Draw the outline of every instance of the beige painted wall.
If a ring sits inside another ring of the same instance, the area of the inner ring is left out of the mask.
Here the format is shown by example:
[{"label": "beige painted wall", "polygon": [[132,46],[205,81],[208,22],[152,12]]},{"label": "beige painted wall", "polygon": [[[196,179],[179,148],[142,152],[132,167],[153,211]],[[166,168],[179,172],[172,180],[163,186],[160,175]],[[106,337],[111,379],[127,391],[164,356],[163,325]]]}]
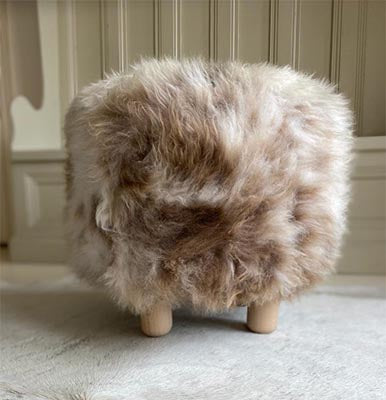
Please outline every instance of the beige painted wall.
[{"label": "beige painted wall", "polygon": [[[39,19],[39,28],[42,36],[50,25],[55,32],[48,38],[40,37],[43,77],[45,85],[52,83],[55,93],[44,90],[43,105],[56,99],[55,122],[50,130],[45,126],[36,142],[22,141],[30,132],[27,125],[21,129],[18,151],[13,152],[13,179],[15,207],[20,211],[14,217],[11,251],[14,259],[62,260],[65,254],[61,220],[64,201],[64,186],[61,171],[63,159],[62,140],[56,122],[63,117],[66,105],[81,87],[102,77],[106,72],[129,70],[130,64],[142,57],[157,57],[168,56],[177,58],[199,56],[215,61],[239,59],[245,62],[267,61],[283,65],[287,64],[333,82],[350,98],[357,117],[356,165],[353,174],[353,200],[350,210],[349,229],[343,258],[339,266],[340,272],[385,273],[386,171],[385,107],[385,2],[381,0],[118,0],[81,0],[56,2],[52,0],[50,17]],[[52,135],[48,147],[41,146],[47,135]],[[35,0],[44,8],[45,0]],[[47,64],[43,54],[51,60]]]},{"label": "beige painted wall", "polygon": [[58,149],[62,147],[61,120],[70,99],[79,88],[113,70],[127,70],[130,64],[142,57],[188,57],[199,56],[213,60],[238,59],[247,62],[268,61],[282,65],[286,64],[334,82],[351,100],[357,116],[357,136],[377,136],[385,134],[385,1],[381,0],[80,0],[69,1],[25,0],[8,2],[9,55],[12,66],[13,97],[10,107],[13,123],[13,135],[12,146],[14,150],[31,150]]},{"label": "beige painted wall", "polygon": [[102,2],[102,29],[103,45],[102,52],[104,71],[128,69],[129,65],[144,56],[152,57],[169,56],[180,58],[198,56],[213,60],[239,59],[245,62],[255,62],[268,61],[283,65],[287,64],[333,82],[350,98],[357,115],[357,136],[376,136],[385,134],[385,2],[381,0],[179,0],[114,0]]}]

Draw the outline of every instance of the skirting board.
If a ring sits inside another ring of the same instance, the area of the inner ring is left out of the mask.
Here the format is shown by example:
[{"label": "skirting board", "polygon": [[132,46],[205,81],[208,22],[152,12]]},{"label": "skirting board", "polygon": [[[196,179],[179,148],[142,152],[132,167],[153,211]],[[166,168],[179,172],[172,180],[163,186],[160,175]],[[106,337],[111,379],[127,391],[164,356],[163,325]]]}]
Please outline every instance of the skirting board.
[{"label": "skirting board", "polygon": [[[13,176],[14,210],[13,233],[10,243],[10,255],[14,261],[42,262],[65,262],[67,253],[63,232],[63,210],[65,201],[63,168],[64,160],[64,152],[19,152],[13,154]],[[353,197],[350,207],[348,226],[342,257],[338,264],[338,272],[343,273],[370,274],[386,274],[386,136],[360,138],[356,139],[354,168],[352,177]]]}]

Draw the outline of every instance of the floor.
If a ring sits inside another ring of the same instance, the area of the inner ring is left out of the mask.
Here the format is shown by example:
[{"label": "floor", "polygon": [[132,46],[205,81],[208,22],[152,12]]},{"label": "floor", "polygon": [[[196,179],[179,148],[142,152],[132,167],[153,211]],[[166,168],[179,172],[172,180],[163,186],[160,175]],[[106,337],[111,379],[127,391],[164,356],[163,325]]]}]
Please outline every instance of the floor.
[{"label": "floor", "polygon": [[154,400],[204,399],[213,400],[282,400],[344,399],[373,400],[386,398],[386,293],[384,277],[357,276],[335,276],[323,285],[292,303],[283,303],[281,307],[279,329],[271,335],[255,335],[245,329],[245,308],[239,308],[228,313],[209,316],[192,315],[188,310],[178,310],[174,316],[174,325],[170,334],[162,338],[152,339],[141,336],[138,318],[118,310],[104,294],[85,287],[76,280],[64,265],[26,265],[9,263],[3,256],[1,272],[1,354],[0,398],[6,400],[20,399],[27,400]]}]

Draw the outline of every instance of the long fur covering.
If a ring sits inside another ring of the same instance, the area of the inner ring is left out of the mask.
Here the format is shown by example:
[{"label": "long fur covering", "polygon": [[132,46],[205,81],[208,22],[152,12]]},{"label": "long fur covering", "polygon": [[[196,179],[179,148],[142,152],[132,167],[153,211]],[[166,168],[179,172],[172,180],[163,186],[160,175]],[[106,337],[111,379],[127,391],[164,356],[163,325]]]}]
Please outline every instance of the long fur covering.
[{"label": "long fur covering", "polygon": [[213,311],[253,302],[262,303],[279,298],[288,299],[318,282],[334,268],[345,226],[345,214],[349,192],[348,177],[352,143],[352,116],[346,100],[329,85],[292,70],[264,64],[247,66],[237,62],[217,64],[196,60],[177,61],[168,59],[141,61],[127,74],[117,74],[85,88],[74,100],[67,114],[65,126],[68,150],[67,176],[68,190],[67,222],[71,251],[71,262],[80,275],[92,283],[104,286],[119,304],[137,313],[147,312],[155,302],[164,301],[175,307],[184,304],[205,311]]}]

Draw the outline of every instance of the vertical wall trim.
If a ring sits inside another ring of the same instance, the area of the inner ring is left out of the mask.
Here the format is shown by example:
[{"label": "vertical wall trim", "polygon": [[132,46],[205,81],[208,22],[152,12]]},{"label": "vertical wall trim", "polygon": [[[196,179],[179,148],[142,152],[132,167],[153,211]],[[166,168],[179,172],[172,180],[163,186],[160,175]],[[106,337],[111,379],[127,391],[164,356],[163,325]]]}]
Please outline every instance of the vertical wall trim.
[{"label": "vertical wall trim", "polygon": [[231,29],[230,42],[230,59],[235,61],[238,57],[238,43],[239,39],[238,22],[238,4],[239,6],[238,0],[230,0],[231,2],[230,25]]},{"label": "vertical wall trim", "polygon": [[180,57],[181,51],[181,0],[173,0],[173,57],[177,59],[181,58]]},{"label": "vertical wall trim", "polygon": [[106,28],[105,7],[105,0],[100,0],[100,15],[101,37],[101,58],[102,74],[102,78],[104,78],[106,73],[107,66],[106,53]]},{"label": "vertical wall trim", "polygon": [[278,29],[279,23],[278,25],[279,11],[279,0],[270,0],[269,7],[270,11],[269,22],[269,51],[268,58],[269,62],[273,63],[277,63],[278,57]]},{"label": "vertical wall trim", "polygon": [[299,58],[300,36],[300,29],[301,9],[300,0],[293,0],[292,5],[292,27],[291,50],[291,66],[296,69],[300,68],[299,67]]},{"label": "vertical wall trim", "polygon": [[210,0],[209,9],[210,14],[209,23],[209,30],[210,34],[209,43],[209,57],[210,61],[218,61],[218,0]]},{"label": "vertical wall trim", "polygon": [[330,71],[329,75],[330,81],[336,85],[339,90],[340,71],[341,53],[342,22],[342,18],[343,0],[334,0],[332,4],[332,21],[331,44],[330,67]]},{"label": "vertical wall trim", "polygon": [[119,39],[118,37],[119,45],[119,69],[121,72],[126,71],[127,67],[128,50],[127,33],[128,35],[127,28],[127,17],[128,7],[127,0],[118,0],[118,25]]},{"label": "vertical wall trim", "polygon": [[354,95],[354,106],[356,111],[357,117],[357,134],[361,134],[363,131],[363,93],[364,89],[365,69],[365,54],[366,40],[367,18],[367,1],[361,1],[357,3],[358,5],[358,30],[357,41],[356,64],[355,90]]},{"label": "vertical wall trim", "polygon": [[11,170],[11,149],[12,119],[10,113],[10,106],[12,98],[12,89],[11,68],[9,54],[9,49],[7,9],[7,2],[0,2],[0,191],[1,189],[0,198],[0,243],[4,243],[8,244],[11,236],[13,208]]},{"label": "vertical wall trim", "polygon": [[161,29],[161,0],[154,0],[153,8],[154,12],[154,57],[159,58],[161,57],[162,53],[162,49],[161,36],[162,38]]},{"label": "vertical wall trim", "polygon": [[68,91],[67,95],[69,100],[70,100],[75,96],[78,91],[78,87],[77,60],[77,46],[76,39],[77,35],[76,28],[76,2],[70,1],[65,3],[66,5],[66,13],[65,17],[67,22],[67,44],[66,55],[68,58]]}]

